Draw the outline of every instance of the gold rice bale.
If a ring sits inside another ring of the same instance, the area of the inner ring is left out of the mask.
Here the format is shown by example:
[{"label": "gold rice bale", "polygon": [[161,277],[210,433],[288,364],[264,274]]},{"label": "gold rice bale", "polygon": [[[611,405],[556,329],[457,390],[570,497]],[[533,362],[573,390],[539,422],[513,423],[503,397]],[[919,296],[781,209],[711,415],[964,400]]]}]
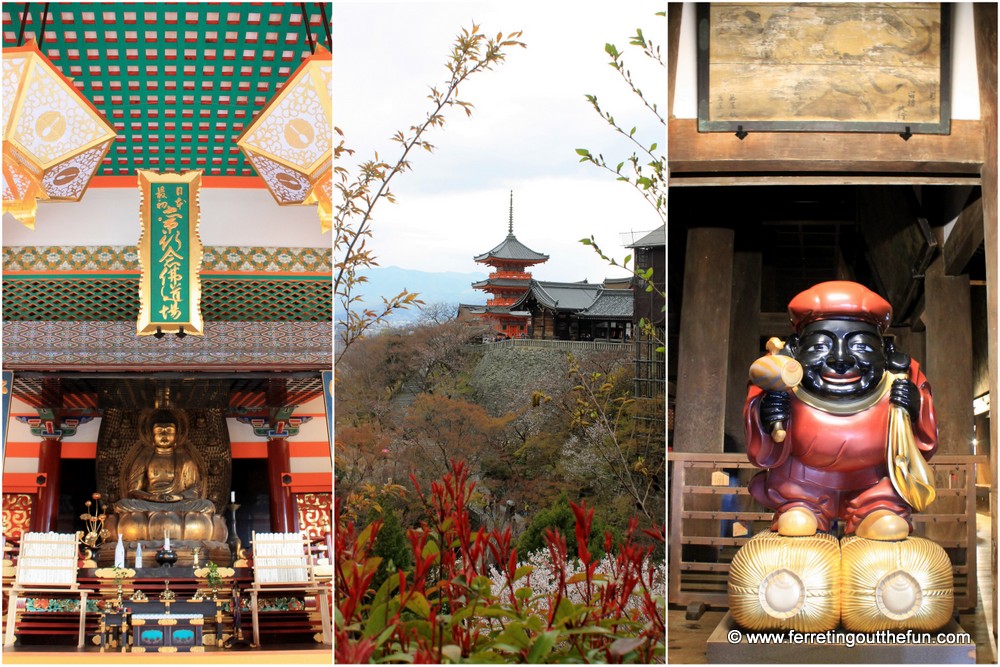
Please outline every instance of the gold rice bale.
[{"label": "gold rice bale", "polygon": [[946,625],[952,616],[954,599],[952,565],[944,549],[932,541],[922,538],[912,537],[899,541],[880,541],[851,536],[842,540],[842,620],[844,629],[851,631],[872,632],[887,630],[906,630],[935,631]]},{"label": "gold rice bale", "polygon": [[768,530],[755,536],[738,551],[731,565],[728,583],[730,613],[738,626],[751,631],[792,629],[805,632],[820,632],[836,628],[840,618],[840,545],[836,538],[826,534],[798,537],[781,536],[776,531]]}]

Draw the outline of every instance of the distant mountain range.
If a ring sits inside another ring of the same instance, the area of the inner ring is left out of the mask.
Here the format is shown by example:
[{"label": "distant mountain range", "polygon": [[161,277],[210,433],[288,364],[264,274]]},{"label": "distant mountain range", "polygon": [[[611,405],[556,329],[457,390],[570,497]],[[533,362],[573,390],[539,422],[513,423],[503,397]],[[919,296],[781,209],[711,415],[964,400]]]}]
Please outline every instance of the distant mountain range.
[{"label": "distant mountain range", "polygon": [[[464,273],[456,272],[428,272],[404,269],[393,266],[372,268],[362,273],[368,280],[357,288],[357,293],[364,295],[365,307],[376,309],[382,302],[382,297],[388,298],[396,295],[404,289],[421,294],[419,298],[427,304],[442,303],[456,306],[460,303],[483,304],[488,297],[487,293],[472,288],[471,283],[485,279],[488,274],[481,272]],[[408,309],[397,313],[392,319],[392,324],[401,324],[419,319],[420,311],[416,309]],[[337,320],[341,319],[337,302]]]}]

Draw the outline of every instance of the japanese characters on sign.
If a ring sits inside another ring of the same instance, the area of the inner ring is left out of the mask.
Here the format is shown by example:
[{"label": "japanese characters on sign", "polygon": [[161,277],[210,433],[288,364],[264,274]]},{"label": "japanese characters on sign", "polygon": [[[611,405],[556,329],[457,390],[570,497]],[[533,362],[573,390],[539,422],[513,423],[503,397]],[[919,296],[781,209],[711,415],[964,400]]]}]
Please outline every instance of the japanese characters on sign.
[{"label": "japanese characters on sign", "polygon": [[181,332],[198,335],[203,334],[203,324],[200,312],[200,281],[199,277],[202,249],[198,233],[200,211],[198,201],[201,171],[188,172],[181,175],[139,171],[139,181],[142,192],[142,235],[140,240],[139,253],[142,274],[140,288],[141,305],[137,331],[138,335]]}]

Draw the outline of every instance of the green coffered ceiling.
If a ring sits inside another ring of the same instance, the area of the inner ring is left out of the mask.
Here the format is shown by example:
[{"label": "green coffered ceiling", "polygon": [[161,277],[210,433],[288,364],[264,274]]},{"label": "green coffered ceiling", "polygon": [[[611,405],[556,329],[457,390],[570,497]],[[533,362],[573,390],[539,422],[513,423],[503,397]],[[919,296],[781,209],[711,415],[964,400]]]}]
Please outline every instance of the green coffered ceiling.
[{"label": "green coffered ceiling", "polygon": [[[118,136],[97,175],[134,175],[137,168],[171,172],[198,168],[213,176],[250,176],[256,174],[236,146],[236,138],[283,85],[310,49],[300,3],[49,3],[41,50],[113,124]],[[304,3],[312,40],[330,48],[329,33],[330,3]],[[16,46],[26,3],[4,3],[2,13],[3,47]],[[29,3],[23,39],[38,36],[46,3]]]}]

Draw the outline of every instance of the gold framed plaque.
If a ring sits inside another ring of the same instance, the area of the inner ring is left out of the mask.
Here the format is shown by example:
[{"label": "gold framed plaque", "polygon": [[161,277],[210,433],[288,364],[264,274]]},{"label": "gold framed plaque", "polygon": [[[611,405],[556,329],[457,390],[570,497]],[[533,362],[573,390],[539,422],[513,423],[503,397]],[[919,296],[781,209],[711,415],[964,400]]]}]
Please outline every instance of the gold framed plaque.
[{"label": "gold framed plaque", "polygon": [[951,104],[950,78],[951,42],[951,17],[948,5],[936,3],[710,3],[698,5],[698,131],[834,131],[902,133],[907,140],[911,134],[950,134]]},{"label": "gold framed plaque", "polygon": [[204,324],[200,310],[202,245],[199,234],[201,169],[181,174],[160,174],[150,171],[138,170],[138,181],[141,192],[140,214],[142,229],[139,243],[140,283],[140,309],[136,332],[139,336],[173,333],[203,335]]}]

